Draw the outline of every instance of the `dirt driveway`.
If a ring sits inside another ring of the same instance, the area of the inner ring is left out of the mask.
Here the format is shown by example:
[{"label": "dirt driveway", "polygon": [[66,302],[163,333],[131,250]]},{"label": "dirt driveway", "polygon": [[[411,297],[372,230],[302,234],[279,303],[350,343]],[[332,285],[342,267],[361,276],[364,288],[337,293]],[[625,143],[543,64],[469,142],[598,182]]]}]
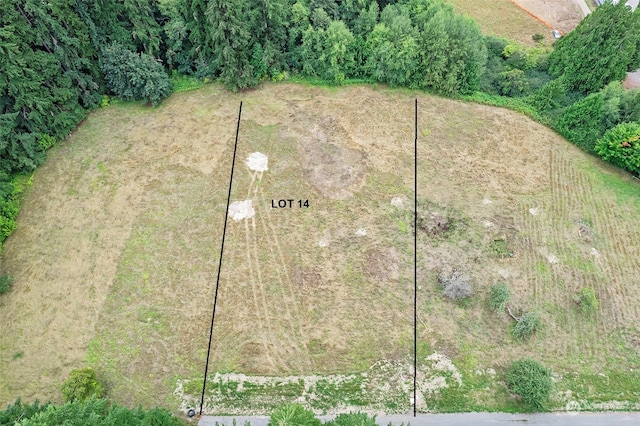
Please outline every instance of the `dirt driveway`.
[{"label": "dirt driveway", "polygon": [[534,15],[545,21],[552,26],[564,33],[571,31],[575,28],[583,17],[583,13],[575,0],[514,0],[517,4]]}]

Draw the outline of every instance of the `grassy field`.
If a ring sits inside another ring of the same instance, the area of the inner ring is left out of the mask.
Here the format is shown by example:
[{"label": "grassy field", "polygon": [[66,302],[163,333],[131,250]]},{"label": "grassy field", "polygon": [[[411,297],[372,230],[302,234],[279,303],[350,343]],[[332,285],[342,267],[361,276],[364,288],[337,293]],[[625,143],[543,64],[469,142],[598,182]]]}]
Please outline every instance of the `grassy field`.
[{"label": "grassy field", "polygon": [[[640,263],[640,185],[624,174],[583,153],[542,126],[510,111],[403,91],[358,86],[324,89],[292,84],[267,84],[242,94],[230,94],[216,84],[174,95],[155,110],[131,104],[114,105],[94,112],[66,141],[58,145],[35,175],[13,236],[4,245],[2,269],[16,277],[12,291],[0,299],[0,401],[61,398],[57,387],[72,369],[90,364],[106,382],[110,397],[126,405],[162,405],[174,410],[199,400],[222,231],[238,104],[244,100],[232,201],[252,199],[255,217],[239,221],[229,220],[214,332],[206,411],[219,413],[266,412],[279,401],[301,400],[320,412],[362,407],[389,412],[407,411],[412,380],[413,298],[413,98],[419,100],[419,268],[419,407],[431,411],[490,410],[521,411],[502,383],[505,369],[515,358],[534,357],[555,371],[554,407],[589,409],[639,408],[640,293],[635,291]],[[537,311],[544,328],[528,342],[510,337],[511,318],[488,310],[489,288],[496,283],[509,284],[513,312]],[[461,305],[443,298],[437,274],[454,268],[471,277],[475,296]],[[582,288],[594,289],[601,307],[593,317],[583,316],[573,298]],[[269,156],[269,170],[261,175],[246,168],[245,159],[255,150]],[[309,200],[309,208],[272,209],[271,199]]]}]

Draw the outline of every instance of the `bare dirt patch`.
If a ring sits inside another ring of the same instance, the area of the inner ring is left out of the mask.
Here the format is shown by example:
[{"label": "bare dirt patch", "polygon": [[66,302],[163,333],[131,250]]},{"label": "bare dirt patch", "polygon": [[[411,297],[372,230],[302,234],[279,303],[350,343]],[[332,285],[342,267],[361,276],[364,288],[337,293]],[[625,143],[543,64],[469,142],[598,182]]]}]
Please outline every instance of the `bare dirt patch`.
[{"label": "bare dirt patch", "polygon": [[[582,13],[574,0],[515,0],[518,4],[535,15],[541,18],[555,28],[565,33],[572,31],[579,23],[583,17]],[[552,38],[548,31],[545,34],[548,40]]]},{"label": "bare dirt patch", "polygon": [[349,136],[339,124],[329,117],[323,118],[308,118],[301,123],[302,127],[296,131],[302,133],[293,137],[300,137],[299,147],[301,162],[305,177],[322,195],[332,199],[344,199],[352,195],[352,191],[364,178],[366,168],[364,152],[348,147],[350,146]]},{"label": "bare dirt patch", "polygon": [[393,247],[388,247],[384,248],[377,248],[369,250],[365,256],[364,274],[382,284],[388,284],[399,279],[400,275],[400,257],[397,252]]}]

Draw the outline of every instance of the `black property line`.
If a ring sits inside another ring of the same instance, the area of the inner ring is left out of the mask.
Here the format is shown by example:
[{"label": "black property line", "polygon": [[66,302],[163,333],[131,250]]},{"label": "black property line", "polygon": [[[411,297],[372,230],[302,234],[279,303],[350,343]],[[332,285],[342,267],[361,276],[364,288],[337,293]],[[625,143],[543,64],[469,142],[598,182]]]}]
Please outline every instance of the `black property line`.
[{"label": "black property line", "polygon": [[201,399],[200,408],[200,416],[202,416],[207,377],[213,332],[214,323],[218,294],[219,284],[222,262],[226,232],[228,215],[231,193],[235,163],[238,140],[241,116],[242,112],[242,100],[240,104],[238,116],[236,132],[230,179],[224,224],[219,262],[217,276],[211,321],[206,362],[205,367]]},{"label": "black property line", "polygon": [[415,136],[414,139],[414,322],[414,351],[413,355],[414,359],[413,392],[413,416],[416,417],[417,409],[417,335],[417,203],[418,205],[417,196],[418,185],[417,178],[417,161],[418,121],[418,101],[416,97],[415,102],[414,131]]}]

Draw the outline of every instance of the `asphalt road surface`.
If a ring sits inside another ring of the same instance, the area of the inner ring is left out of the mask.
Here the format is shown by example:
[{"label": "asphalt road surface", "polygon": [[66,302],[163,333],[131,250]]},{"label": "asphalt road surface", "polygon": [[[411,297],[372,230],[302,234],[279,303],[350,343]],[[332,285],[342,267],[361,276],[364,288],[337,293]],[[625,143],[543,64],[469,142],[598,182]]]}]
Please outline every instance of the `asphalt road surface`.
[{"label": "asphalt road surface", "polygon": [[[640,425],[640,413],[632,412],[563,413],[521,414],[491,413],[434,414],[425,414],[415,417],[407,415],[378,416],[376,420],[378,425],[386,426],[391,422],[394,426],[398,426],[403,422],[412,426],[443,425],[460,426],[509,425],[513,424],[540,425],[596,426],[605,425]],[[251,426],[268,426],[268,417],[249,417],[205,416],[199,420],[199,426],[216,426],[216,421],[218,426],[231,426],[235,417],[237,426],[243,426],[245,421],[249,421]],[[323,422],[334,417],[319,417]]]}]

